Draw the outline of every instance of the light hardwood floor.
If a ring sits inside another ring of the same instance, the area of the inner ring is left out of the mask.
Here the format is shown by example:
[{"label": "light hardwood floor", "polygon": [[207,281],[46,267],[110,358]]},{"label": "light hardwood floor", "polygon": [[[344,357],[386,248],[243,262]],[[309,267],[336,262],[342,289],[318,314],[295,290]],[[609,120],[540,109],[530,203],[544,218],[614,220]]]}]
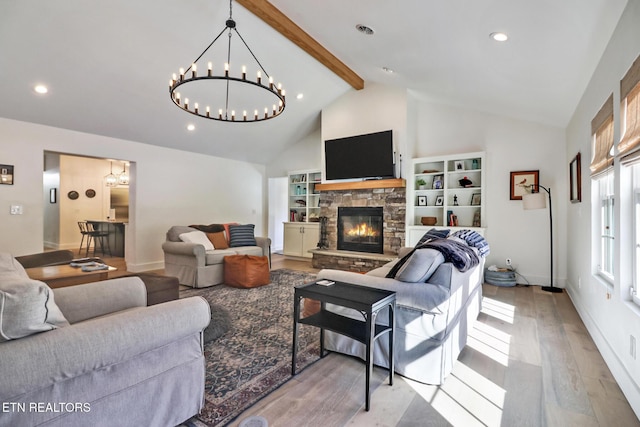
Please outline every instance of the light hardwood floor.
[{"label": "light hardwood floor", "polygon": [[[364,411],[364,364],[359,359],[332,353],[299,373],[281,387],[251,407],[229,425],[236,426],[252,414],[266,417],[270,426],[352,426],[359,427],[382,426],[549,426],[553,427],[578,426],[640,426],[640,422],[632,410],[595,346],[566,293],[556,294],[543,292],[538,286],[505,288],[484,284],[483,309],[463,351],[451,374],[442,386],[425,385],[396,375],[393,386],[389,386],[385,370],[378,368],[373,370],[371,411]],[[308,261],[289,260],[279,255],[273,255],[273,267],[315,272]],[[117,275],[125,271],[124,262],[114,258],[110,264],[121,267]]]}]

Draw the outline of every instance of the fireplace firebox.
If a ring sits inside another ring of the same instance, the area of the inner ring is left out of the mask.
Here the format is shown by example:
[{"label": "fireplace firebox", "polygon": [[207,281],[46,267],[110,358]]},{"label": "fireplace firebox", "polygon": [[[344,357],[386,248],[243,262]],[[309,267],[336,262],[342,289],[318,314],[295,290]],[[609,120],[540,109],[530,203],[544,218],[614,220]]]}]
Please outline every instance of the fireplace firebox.
[{"label": "fireplace firebox", "polygon": [[375,253],[383,253],[383,207],[338,207],[338,228],[337,249],[362,252]]}]

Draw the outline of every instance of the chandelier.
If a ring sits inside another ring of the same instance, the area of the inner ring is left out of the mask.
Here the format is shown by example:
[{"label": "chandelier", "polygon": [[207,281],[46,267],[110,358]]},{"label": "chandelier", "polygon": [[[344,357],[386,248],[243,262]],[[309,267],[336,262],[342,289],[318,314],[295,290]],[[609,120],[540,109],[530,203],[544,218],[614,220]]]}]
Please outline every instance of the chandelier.
[{"label": "chandelier", "polygon": [[[169,93],[174,104],[186,112],[208,119],[230,122],[254,122],[266,120],[279,116],[285,109],[285,91],[280,83],[275,84],[273,77],[268,74],[238,31],[232,16],[232,0],[229,1],[229,18],[226,22],[225,27],[187,69],[180,68],[179,73],[172,76],[169,83]],[[258,67],[255,80],[247,77],[247,69],[246,65],[232,67],[231,44],[233,32],[236,34]],[[228,35],[225,66],[214,69],[213,64],[202,58],[207,52],[226,31]],[[236,72],[241,69],[240,75],[233,76],[232,70]],[[199,97],[203,97],[207,100],[203,103]],[[205,70],[199,74],[198,69]]]}]

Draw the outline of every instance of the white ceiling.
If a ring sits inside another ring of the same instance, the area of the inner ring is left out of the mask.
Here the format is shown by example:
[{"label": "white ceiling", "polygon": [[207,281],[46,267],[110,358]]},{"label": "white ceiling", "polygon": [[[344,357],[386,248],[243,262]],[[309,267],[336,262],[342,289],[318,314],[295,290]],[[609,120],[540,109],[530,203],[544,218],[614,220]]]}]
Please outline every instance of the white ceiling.
[{"label": "white ceiling", "polygon": [[[197,117],[179,110],[169,99],[168,84],[171,74],[190,64],[223,28],[228,15],[228,1],[205,0],[101,0],[1,0],[0,5],[0,116],[35,123],[264,164],[318,128],[321,109],[352,88],[311,57],[236,3],[232,8],[238,29],[266,70],[285,86],[288,106],[279,118],[258,123],[223,123]],[[366,84],[379,83],[407,88],[435,101],[563,127],[567,124],[610,37],[625,6],[627,0],[405,0],[397,3],[386,0],[271,0],[274,5],[363,78]],[[489,38],[490,32],[505,31],[511,38],[500,45]],[[365,36],[354,29],[360,23],[375,29],[375,36]],[[48,85],[50,92],[44,96],[34,94],[33,86],[39,82]],[[225,59],[217,55],[213,66],[221,66]],[[194,132],[185,130],[188,122],[197,125]],[[382,66],[395,70],[394,74],[383,73]],[[297,93],[304,93],[302,101],[295,98]]]}]

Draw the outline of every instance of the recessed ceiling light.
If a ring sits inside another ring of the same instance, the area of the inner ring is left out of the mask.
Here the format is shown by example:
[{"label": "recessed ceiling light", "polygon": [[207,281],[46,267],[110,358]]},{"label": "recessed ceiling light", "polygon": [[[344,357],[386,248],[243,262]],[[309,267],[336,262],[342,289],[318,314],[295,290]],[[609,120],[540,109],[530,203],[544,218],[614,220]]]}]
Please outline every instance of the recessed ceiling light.
[{"label": "recessed ceiling light", "polygon": [[296,97],[298,100],[303,99],[304,96],[303,93],[298,93]]},{"label": "recessed ceiling light", "polygon": [[499,42],[503,42],[508,40],[508,35],[504,33],[500,32],[494,32],[490,34],[490,37],[494,40]]},{"label": "recessed ceiling light", "polygon": [[361,24],[357,24],[359,25],[356,25],[356,29],[360,32],[366,35],[372,35],[374,34],[374,30],[371,28],[367,26]]},{"label": "recessed ceiling light", "polygon": [[195,125],[193,124],[188,124],[187,126],[187,130],[191,131],[195,130]]},{"label": "recessed ceiling light", "polygon": [[387,67],[382,67],[382,70],[387,73],[389,74],[393,74],[394,72],[394,70]]},{"label": "recessed ceiling light", "polygon": [[42,85],[37,85],[34,87],[34,91],[37,93],[41,94],[45,94],[48,92],[48,88],[46,86]]}]

